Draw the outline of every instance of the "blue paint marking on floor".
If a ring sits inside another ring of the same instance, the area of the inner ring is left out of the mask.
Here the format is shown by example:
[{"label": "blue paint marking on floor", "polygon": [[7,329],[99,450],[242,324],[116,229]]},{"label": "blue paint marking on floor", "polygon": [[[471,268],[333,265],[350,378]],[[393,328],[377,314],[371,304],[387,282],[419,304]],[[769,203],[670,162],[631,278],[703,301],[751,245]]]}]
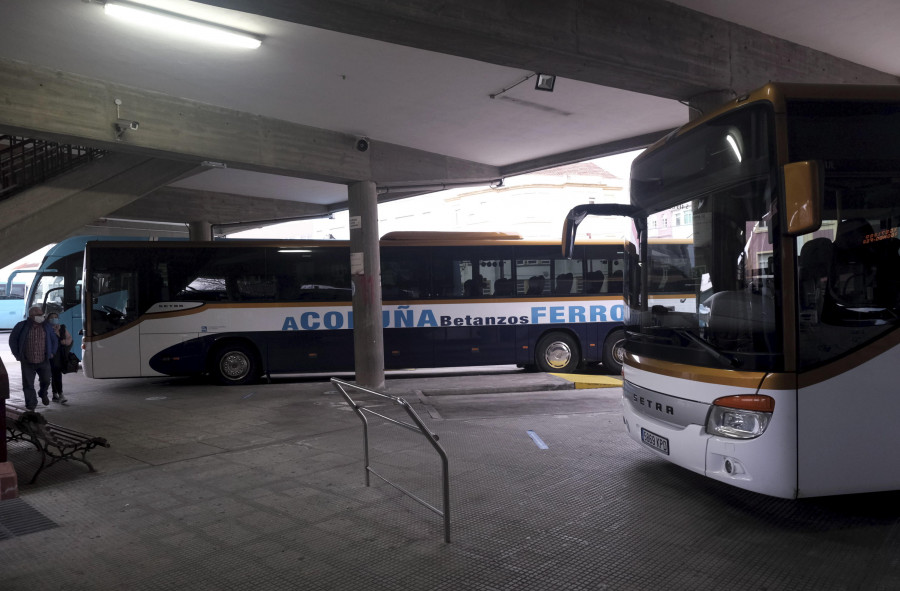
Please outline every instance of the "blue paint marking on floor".
[{"label": "blue paint marking on floor", "polygon": [[529,436],[535,443],[539,449],[550,449],[539,436],[532,430],[528,430],[527,433]]}]

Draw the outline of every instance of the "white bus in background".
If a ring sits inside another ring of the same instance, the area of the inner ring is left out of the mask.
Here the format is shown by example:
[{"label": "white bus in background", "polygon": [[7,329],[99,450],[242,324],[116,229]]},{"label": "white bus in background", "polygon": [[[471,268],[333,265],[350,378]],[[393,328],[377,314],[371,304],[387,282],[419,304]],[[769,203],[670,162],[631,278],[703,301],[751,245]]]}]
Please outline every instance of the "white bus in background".
[{"label": "white bus in background", "polygon": [[[265,374],[350,371],[354,369],[349,243],[345,241],[272,241],[226,240],[209,243],[89,242],[86,247],[85,374],[94,378],[208,374],[223,384],[249,383]],[[558,243],[522,240],[518,235],[478,232],[403,232],[386,234],[380,241],[385,363],[387,369],[513,364],[545,371],[570,372],[585,365],[601,363],[618,374],[622,334],[623,243],[584,242],[576,246],[575,260],[562,258]],[[673,282],[669,287],[673,298],[686,297]],[[684,251],[689,245],[674,242],[672,247]]]}]

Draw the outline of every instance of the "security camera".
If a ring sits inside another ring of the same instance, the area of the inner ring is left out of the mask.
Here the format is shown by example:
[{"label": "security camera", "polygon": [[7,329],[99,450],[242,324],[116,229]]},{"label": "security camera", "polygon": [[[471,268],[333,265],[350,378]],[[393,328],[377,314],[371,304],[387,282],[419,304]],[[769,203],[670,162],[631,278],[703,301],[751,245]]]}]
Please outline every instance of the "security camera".
[{"label": "security camera", "polygon": [[357,140],[356,147],[358,151],[363,152],[367,151],[369,148],[369,142],[368,138],[362,137]]},{"label": "security camera", "polygon": [[118,120],[114,125],[117,140],[122,140],[125,132],[129,130],[133,131],[138,130],[139,126],[139,122],[135,121],[122,119],[118,119]]}]

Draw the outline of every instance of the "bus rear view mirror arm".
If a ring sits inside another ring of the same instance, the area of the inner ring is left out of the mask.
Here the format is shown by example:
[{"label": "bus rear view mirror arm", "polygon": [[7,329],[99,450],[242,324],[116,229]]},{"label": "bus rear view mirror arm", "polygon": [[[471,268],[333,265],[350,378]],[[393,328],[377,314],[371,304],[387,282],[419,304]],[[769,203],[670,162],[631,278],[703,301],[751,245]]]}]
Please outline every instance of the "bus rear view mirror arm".
[{"label": "bus rear view mirror arm", "polygon": [[633,219],[639,231],[646,230],[646,217],[641,209],[633,205],[621,204],[584,204],[575,207],[568,213],[564,221],[562,243],[563,255],[567,258],[571,259],[573,255],[575,239],[578,225],[589,215],[604,216],[620,216],[629,217]]}]

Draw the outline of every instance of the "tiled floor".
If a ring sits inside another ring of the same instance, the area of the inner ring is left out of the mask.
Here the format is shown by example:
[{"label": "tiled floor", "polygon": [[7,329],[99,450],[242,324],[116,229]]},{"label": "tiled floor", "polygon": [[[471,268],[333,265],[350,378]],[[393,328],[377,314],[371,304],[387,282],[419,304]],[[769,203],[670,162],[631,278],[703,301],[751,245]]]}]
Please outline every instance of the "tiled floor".
[{"label": "tiled floor", "polygon": [[[94,381],[66,375],[70,405],[46,409],[49,420],[108,439],[113,447],[90,452],[99,473],[91,474],[80,464],[60,464],[47,469],[33,486],[20,476],[21,501],[59,527],[0,539],[0,587],[3,591],[70,590],[308,589],[313,590],[597,590],[831,590],[900,589],[900,496],[894,493],[791,502],[734,490],[657,460],[623,434],[618,388],[503,394],[494,387],[505,383],[524,391],[528,376],[500,372],[482,376],[445,376],[389,380],[389,389],[410,401],[450,455],[452,543],[444,543],[441,519],[377,478],[365,487],[361,423],[326,379],[296,379],[249,387],[221,388],[199,382],[160,379]],[[433,503],[440,504],[440,470],[435,452],[413,433],[376,420],[370,427],[372,467]],[[9,453],[21,475],[34,467],[35,451],[15,443]],[[492,389],[484,395],[441,395],[469,379]],[[398,406],[372,399],[369,404],[391,417],[404,418]],[[16,368],[4,357],[18,395]],[[548,448],[540,449],[527,431],[534,431]]]}]

